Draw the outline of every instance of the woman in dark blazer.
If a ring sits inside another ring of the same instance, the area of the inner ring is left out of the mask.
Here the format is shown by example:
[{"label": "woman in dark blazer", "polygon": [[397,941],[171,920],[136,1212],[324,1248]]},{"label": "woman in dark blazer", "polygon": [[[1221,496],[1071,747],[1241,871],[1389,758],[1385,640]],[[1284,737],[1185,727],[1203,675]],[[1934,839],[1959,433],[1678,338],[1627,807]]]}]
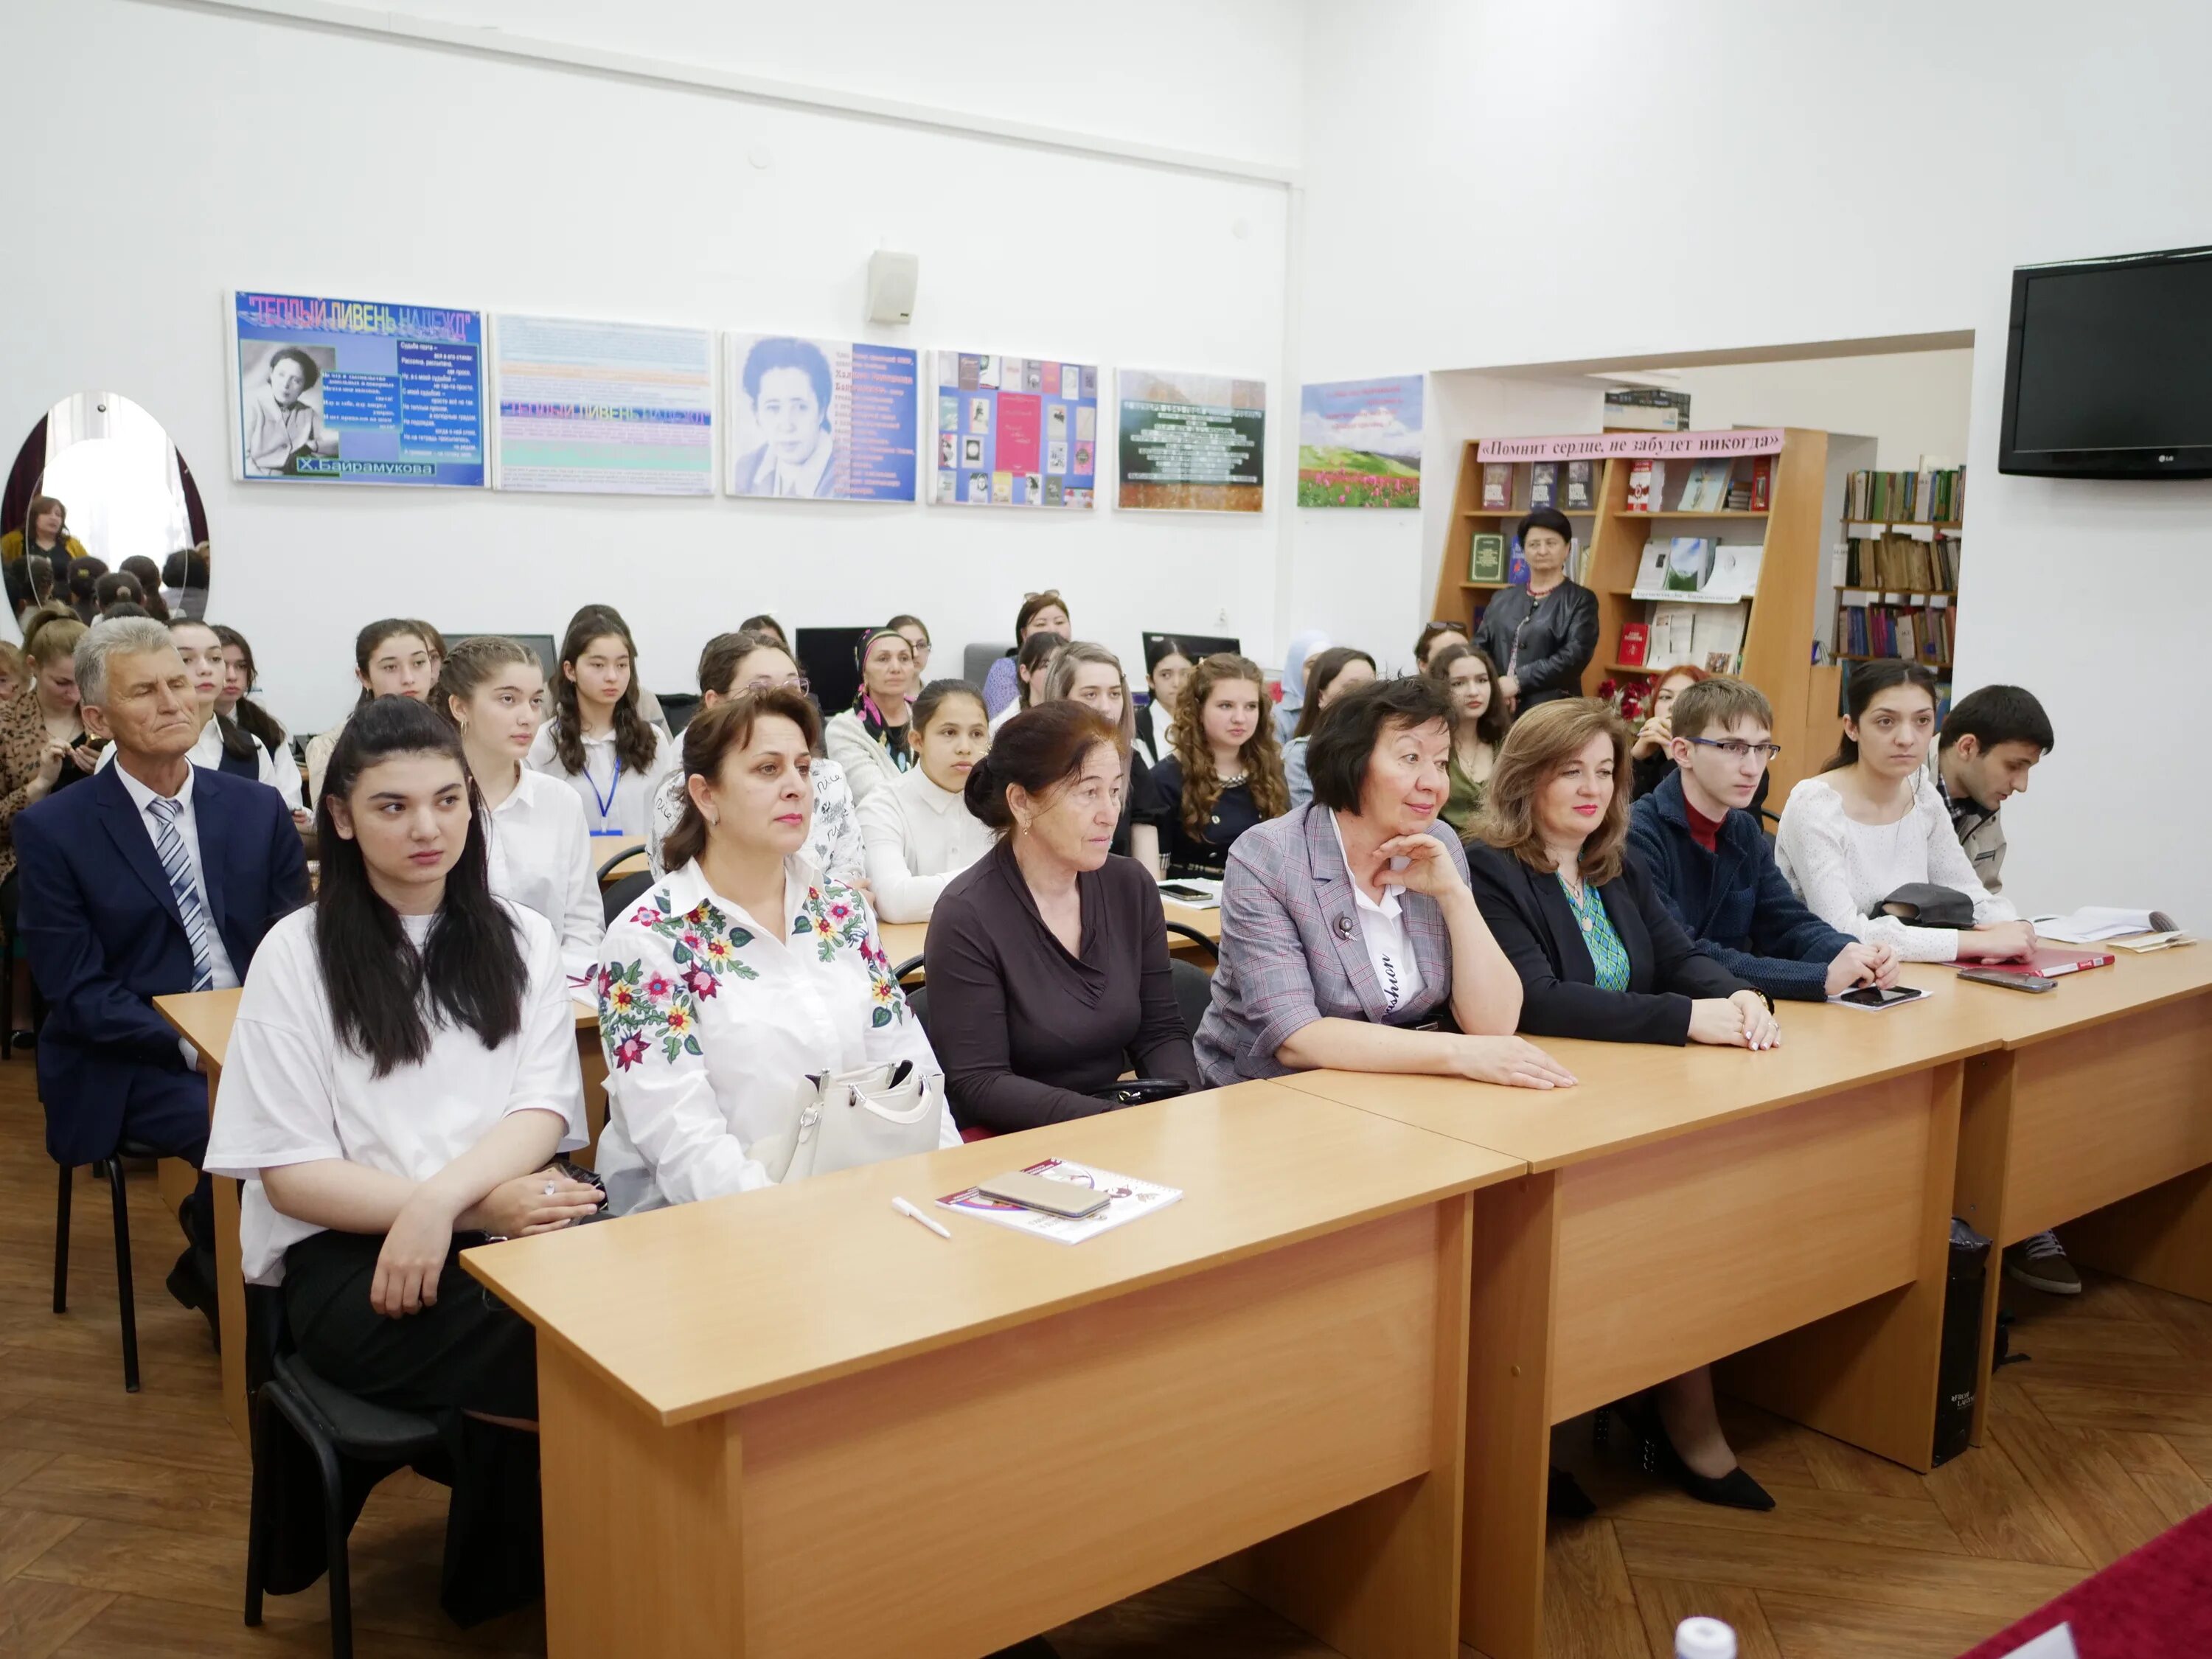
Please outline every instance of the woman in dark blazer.
[{"label": "woman in dark blazer", "polygon": [[1501,670],[1496,690],[1521,714],[1549,702],[1582,696],[1582,677],[1595,654],[1600,629],[1596,596],[1566,575],[1573,529],[1565,515],[1553,508],[1537,508],[1521,520],[1516,533],[1529,569],[1528,583],[1498,590],[1486,609],[1473,641]]},{"label": "woman in dark blazer", "polygon": [[[1469,854],[1470,881],[1480,914],[1523,981],[1522,1030],[1536,1035],[1678,1044],[1689,1042],[1764,1050],[1781,1040],[1767,1000],[1698,951],[1655,896],[1648,875],[1626,847],[1628,811],[1628,731],[1605,703],[1577,699],[1551,703],[1517,721],[1502,748]],[[1764,1510],[1774,1502],[1736,1463],[1715,1414],[1709,1369],[1702,1367],[1658,1386],[1643,1418],[1647,1451],[1665,1460],[1682,1490],[1706,1502]]]}]

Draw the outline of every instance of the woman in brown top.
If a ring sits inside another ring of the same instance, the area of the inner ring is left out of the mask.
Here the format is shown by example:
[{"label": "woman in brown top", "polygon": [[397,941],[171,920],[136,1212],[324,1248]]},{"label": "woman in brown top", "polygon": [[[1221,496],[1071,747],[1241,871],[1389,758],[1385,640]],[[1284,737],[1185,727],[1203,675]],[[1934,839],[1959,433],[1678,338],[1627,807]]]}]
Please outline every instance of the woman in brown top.
[{"label": "woman in brown top", "polygon": [[1006,1133],[1110,1109],[1097,1094],[1132,1066],[1139,1075],[1200,1084],[1193,1048],[1176,1004],[1162,908],[1153,879],[1133,860],[1109,854],[1122,805],[1126,742],[1116,728],[1081,702],[1054,701],[1014,716],[970,773],[963,790],[969,811],[999,833],[998,844],[938,897],[926,944],[931,1030],[958,1124]]},{"label": "woman in brown top", "polygon": [[64,618],[33,614],[24,653],[28,683],[0,708],[0,889],[5,889],[7,921],[12,932],[15,854],[11,830],[15,815],[54,791],[91,775],[98,755],[88,746],[80,716],[74,664],[75,647],[88,630],[74,615]]}]

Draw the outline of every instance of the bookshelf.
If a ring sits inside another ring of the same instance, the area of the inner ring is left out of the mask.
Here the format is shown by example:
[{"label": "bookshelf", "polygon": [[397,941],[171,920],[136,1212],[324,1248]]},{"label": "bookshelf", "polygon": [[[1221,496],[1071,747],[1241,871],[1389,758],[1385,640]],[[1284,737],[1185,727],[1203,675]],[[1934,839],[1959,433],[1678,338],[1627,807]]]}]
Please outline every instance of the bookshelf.
[{"label": "bookshelf", "polygon": [[[1905,655],[1937,672],[1939,709],[1948,709],[1955,639],[1966,475],[1964,468],[1899,472],[1857,471],[1848,480],[1841,530],[1845,550],[1830,654],[1841,665]],[[1863,510],[1903,516],[1864,516]]]},{"label": "bookshelf", "polygon": [[[1656,511],[1627,511],[1631,461],[1621,457],[1594,464],[1594,502],[1588,510],[1563,508],[1575,530],[1577,550],[1570,574],[1595,592],[1600,613],[1599,641],[1583,688],[1589,695],[1606,679],[1650,678],[1674,661],[1631,667],[1620,661],[1623,624],[1647,620],[1655,604],[1631,598],[1646,544],[1663,524],[1665,538],[1693,533],[1705,523],[1722,543],[1751,542],[1763,524],[1765,549],[1740,652],[1740,676],[1764,690],[1775,709],[1775,739],[1784,750],[1772,766],[1770,799],[1779,803],[1798,780],[1815,771],[1833,746],[1839,678],[1836,667],[1814,664],[1827,438],[1824,432],[1788,428],[1780,453],[1771,456],[1771,492],[1766,510],[1685,510],[1679,504],[1692,463],[1670,459]],[[1508,507],[1482,508],[1483,467],[1475,441],[1465,444],[1431,617],[1465,619],[1471,629],[1499,584],[1468,580],[1474,538],[1485,532],[1510,536],[1528,507],[1532,463],[1515,463]],[[1735,462],[1737,480],[1748,477],[1750,460]],[[1566,468],[1559,465],[1562,496]]]}]

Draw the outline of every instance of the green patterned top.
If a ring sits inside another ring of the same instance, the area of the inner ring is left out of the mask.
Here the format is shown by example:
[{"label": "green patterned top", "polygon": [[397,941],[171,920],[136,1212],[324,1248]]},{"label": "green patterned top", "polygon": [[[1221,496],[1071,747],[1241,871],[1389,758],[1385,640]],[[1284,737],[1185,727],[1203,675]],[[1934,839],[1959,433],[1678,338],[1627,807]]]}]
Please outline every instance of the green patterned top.
[{"label": "green patterned top", "polygon": [[1468,834],[1486,796],[1488,780],[1474,781],[1464,772],[1455,754],[1449,761],[1449,791],[1439,817],[1462,837]]},{"label": "green patterned top", "polygon": [[1630,983],[1631,968],[1629,957],[1609,918],[1599,892],[1585,883],[1579,898],[1562,874],[1556,877],[1580,925],[1599,988],[1613,991],[1625,991]]}]

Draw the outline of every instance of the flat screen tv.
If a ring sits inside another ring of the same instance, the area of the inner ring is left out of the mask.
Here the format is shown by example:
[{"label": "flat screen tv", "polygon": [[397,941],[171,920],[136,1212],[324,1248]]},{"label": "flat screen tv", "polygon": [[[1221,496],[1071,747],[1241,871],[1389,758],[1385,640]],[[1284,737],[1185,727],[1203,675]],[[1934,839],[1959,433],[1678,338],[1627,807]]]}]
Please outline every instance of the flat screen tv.
[{"label": "flat screen tv", "polygon": [[2021,267],[2014,275],[1998,467],[2005,474],[2098,478],[2212,477],[2212,247]]}]

